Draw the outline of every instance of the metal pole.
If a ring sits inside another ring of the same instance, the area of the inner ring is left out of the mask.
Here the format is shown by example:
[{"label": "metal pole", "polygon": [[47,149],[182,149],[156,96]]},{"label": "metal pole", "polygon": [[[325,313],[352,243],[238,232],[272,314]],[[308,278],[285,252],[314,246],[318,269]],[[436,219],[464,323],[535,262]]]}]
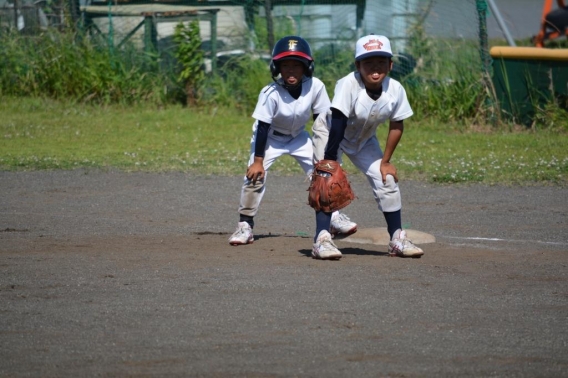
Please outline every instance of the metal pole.
[{"label": "metal pole", "polygon": [[275,43],[274,36],[273,22],[272,15],[271,10],[272,12],[272,1],[270,0],[266,0],[265,3],[265,9],[267,28],[267,40],[269,49],[271,52],[273,48]]},{"label": "metal pole", "polygon": [[210,20],[210,24],[211,46],[211,59],[212,71],[215,75],[217,72],[217,13],[220,9],[216,9],[211,11],[212,16]]},{"label": "metal pole", "polygon": [[14,0],[14,26],[16,31],[19,31],[18,26],[18,21],[19,17],[18,16],[19,6],[19,2],[18,0]]},{"label": "metal pole", "polygon": [[513,39],[510,34],[508,29],[494,1],[495,0],[487,0],[488,3],[501,29],[504,34],[507,41],[510,46],[516,47],[516,45]]},{"label": "metal pole", "polygon": [[[476,0],[476,5],[478,14],[479,30],[480,55],[482,66],[482,72],[481,79],[484,86],[487,90],[492,87],[491,80],[491,65],[492,67],[491,57],[489,53],[489,45],[488,41],[486,17],[487,13],[487,0]],[[485,96],[485,108],[489,110],[496,108],[492,100],[492,96]],[[490,118],[493,123],[494,120],[494,113],[490,111]],[[492,93],[489,89],[487,93]]]},{"label": "metal pole", "polygon": [[477,0],[476,3],[478,15],[479,29],[479,39],[480,47],[479,45],[482,67],[483,71],[489,76],[491,65],[491,58],[489,54],[489,47],[487,31],[486,15],[487,13],[487,0]]}]

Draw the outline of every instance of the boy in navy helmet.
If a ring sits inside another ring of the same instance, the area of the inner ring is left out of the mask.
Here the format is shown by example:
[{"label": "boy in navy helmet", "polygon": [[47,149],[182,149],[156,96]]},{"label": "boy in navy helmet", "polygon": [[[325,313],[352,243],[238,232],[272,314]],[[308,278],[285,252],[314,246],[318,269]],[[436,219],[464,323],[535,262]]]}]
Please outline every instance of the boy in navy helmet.
[{"label": "boy in navy helmet", "polygon": [[[254,119],[250,158],[242,187],[239,209],[239,221],[236,230],[229,239],[230,245],[243,245],[253,243],[254,239],[253,233],[254,219],[264,194],[268,170],[279,157],[286,154],[291,156],[297,161],[308,176],[313,172],[313,145],[309,133],[304,129],[311,116],[315,120],[319,114],[328,114],[330,107],[330,101],[323,82],[313,76],[314,62],[310,46],[303,38],[296,36],[288,36],[279,40],[274,46],[270,68],[273,83],[266,86],[260,92],[257,104],[252,116]],[[331,219],[327,233],[348,235],[357,231],[357,225],[346,216],[337,212],[331,215]]]}]

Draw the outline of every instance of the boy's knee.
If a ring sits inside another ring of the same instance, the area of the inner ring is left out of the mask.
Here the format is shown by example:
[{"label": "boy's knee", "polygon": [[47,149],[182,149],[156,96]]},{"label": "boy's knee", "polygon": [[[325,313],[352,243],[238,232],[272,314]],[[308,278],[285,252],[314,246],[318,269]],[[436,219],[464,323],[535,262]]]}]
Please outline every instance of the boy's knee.
[{"label": "boy's knee", "polygon": [[245,187],[245,191],[250,192],[257,192],[261,191],[264,186],[265,182],[265,180],[264,179],[253,182],[253,180],[247,179],[244,186]]},{"label": "boy's knee", "polygon": [[387,188],[398,188],[398,186],[393,176],[389,174],[387,176],[386,174],[386,179],[383,185]]},{"label": "boy's knee", "polygon": [[394,179],[393,175],[387,175],[386,180],[382,187],[379,191],[378,195],[377,202],[381,211],[391,212],[400,210],[401,206],[401,196],[400,191],[398,185]]}]

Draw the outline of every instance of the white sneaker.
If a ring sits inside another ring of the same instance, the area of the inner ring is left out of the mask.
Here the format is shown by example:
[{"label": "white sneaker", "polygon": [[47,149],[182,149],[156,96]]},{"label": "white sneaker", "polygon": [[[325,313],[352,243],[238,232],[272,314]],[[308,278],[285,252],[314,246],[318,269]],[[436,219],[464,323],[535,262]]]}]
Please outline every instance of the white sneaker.
[{"label": "white sneaker", "polygon": [[229,245],[242,245],[251,244],[254,242],[254,238],[252,229],[247,222],[239,222],[236,230],[233,234],[229,239]]},{"label": "white sneaker", "polygon": [[392,239],[389,243],[388,252],[390,256],[409,257],[421,257],[424,253],[422,249],[414,245],[406,236],[406,231],[398,229],[394,234]]},{"label": "white sneaker", "polygon": [[343,234],[340,236],[347,236],[352,234],[357,231],[357,224],[351,221],[350,222],[350,218],[343,214],[336,212],[332,215],[330,233],[334,236],[339,234]]},{"label": "white sneaker", "polygon": [[312,253],[312,257],[316,259],[329,260],[336,260],[341,258],[342,256],[341,252],[337,249],[336,245],[333,243],[331,235],[328,231],[322,230],[318,236],[316,241],[313,245]]}]

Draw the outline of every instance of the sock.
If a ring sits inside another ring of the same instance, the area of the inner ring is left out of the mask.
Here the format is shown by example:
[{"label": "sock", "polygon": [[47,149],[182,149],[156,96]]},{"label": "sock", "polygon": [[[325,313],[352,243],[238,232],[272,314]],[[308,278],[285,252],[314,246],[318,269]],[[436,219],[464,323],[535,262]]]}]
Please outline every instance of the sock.
[{"label": "sock", "polygon": [[316,233],[314,238],[314,242],[316,242],[319,234],[322,230],[330,231],[332,213],[328,213],[321,211],[317,211],[316,214]]},{"label": "sock", "polygon": [[240,214],[240,222],[246,222],[251,226],[249,227],[254,228],[254,220],[252,216],[248,216],[246,215]]},{"label": "sock", "polygon": [[387,229],[390,236],[391,241],[393,236],[393,235],[398,229],[402,229],[401,214],[401,210],[397,210],[399,211],[391,212],[383,212],[387,225]]}]

